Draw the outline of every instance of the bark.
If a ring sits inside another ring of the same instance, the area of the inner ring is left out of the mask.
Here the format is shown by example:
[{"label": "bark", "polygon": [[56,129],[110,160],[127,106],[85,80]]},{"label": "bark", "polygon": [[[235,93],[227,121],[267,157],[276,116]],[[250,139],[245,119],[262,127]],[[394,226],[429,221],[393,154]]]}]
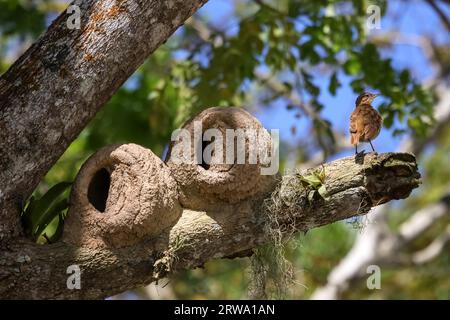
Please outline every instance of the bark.
[{"label": "bark", "polygon": [[3,239],[20,234],[18,215],[20,205],[31,193],[45,174],[93,117],[99,109],[137,68],[151,52],[157,48],[190,16],[208,0],[130,0],[126,1],[106,0],[75,1],[81,8],[81,29],[69,29],[66,23],[70,15],[64,12],[53,22],[47,31],[0,79],[0,243]]},{"label": "bark", "polygon": [[[157,236],[146,238],[125,247],[79,245],[62,242],[50,245],[39,246],[23,239],[11,243],[0,259],[0,298],[104,298],[167,276],[178,270],[201,266],[210,259],[234,256],[238,255],[266,242],[271,238],[264,232],[267,220],[265,213],[267,202],[252,197],[239,203],[223,205],[220,210],[200,211],[184,209],[181,217],[174,226],[165,229]],[[366,214],[374,205],[394,199],[407,197],[413,188],[417,187],[419,176],[414,158],[411,154],[389,153],[380,155],[370,154],[361,159],[349,157],[324,164],[326,175],[325,183],[331,198],[327,201],[317,196],[311,204],[298,206],[299,203],[306,203],[306,193],[297,191],[298,198],[293,201],[285,201],[292,187],[298,191],[300,183],[298,175],[285,175],[274,188],[281,191],[269,200],[284,203],[276,213],[282,226],[287,225],[303,231],[357,215]],[[67,290],[67,267],[74,264],[79,265],[81,272],[81,290]]]}]

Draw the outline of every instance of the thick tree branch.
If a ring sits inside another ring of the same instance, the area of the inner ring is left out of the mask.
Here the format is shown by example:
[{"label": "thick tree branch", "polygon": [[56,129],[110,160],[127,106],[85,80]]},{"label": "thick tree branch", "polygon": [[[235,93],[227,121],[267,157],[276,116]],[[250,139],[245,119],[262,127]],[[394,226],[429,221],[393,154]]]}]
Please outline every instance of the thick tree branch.
[{"label": "thick tree branch", "polygon": [[[211,259],[231,256],[244,250],[249,250],[268,241],[264,228],[266,221],[265,209],[267,204],[258,195],[237,203],[224,205],[214,210],[200,211],[184,209],[181,217],[174,226],[164,229],[158,236],[154,236],[124,247],[103,246],[92,246],[89,242],[80,246],[63,242],[50,245],[39,246],[23,240],[10,244],[0,260],[0,298],[102,298],[145,284],[168,275],[177,270],[200,266]],[[318,196],[308,205],[307,193],[303,192],[298,174],[286,175],[277,184],[279,192],[270,198],[283,204],[277,214],[280,222],[303,231],[357,215],[366,214],[372,207],[389,200],[407,197],[413,188],[417,187],[420,180],[413,155],[400,153],[389,153],[380,155],[368,154],[363,158],[348,157],[328,163],[323,166],[326,174],[325,184],[331,197],[327,202]],[[66,268],[74,264],[80,265],[81,272],[81,290],[69,290],[66,286],[67,275]],[[297,196],[296,200],[288,197],[294,190]],[[76,216],[77,212],[71,212],[71,216]],[[125,148],[134,148],[131,144]]]},{"label": "thick tree branch", "polygon": [[70,15],[64,12],[54,21],[47,31],[0,79],[0,240],[19,233],[18,213],[20,205],[32,192],[41,179],[100,108],[145,59],[152,52],[157,48],[190,16],[208,0],[150,0],[146,1],[85,0],[74,2],[81,8],[81,29],[68,29],[67,24]]}]

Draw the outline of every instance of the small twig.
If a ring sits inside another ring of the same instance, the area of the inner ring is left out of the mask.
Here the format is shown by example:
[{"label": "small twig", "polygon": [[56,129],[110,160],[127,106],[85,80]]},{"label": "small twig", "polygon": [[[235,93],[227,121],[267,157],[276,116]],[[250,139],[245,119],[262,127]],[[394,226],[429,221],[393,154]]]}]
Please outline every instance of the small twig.
[{"label": "small twig", "polygon": [[436,4],[434,0],[426,0],[426,1],[433,9],[439,17],[442,22],[445,26],[448,31],[450,31],[450,22],[448,18],[441,8]]}]

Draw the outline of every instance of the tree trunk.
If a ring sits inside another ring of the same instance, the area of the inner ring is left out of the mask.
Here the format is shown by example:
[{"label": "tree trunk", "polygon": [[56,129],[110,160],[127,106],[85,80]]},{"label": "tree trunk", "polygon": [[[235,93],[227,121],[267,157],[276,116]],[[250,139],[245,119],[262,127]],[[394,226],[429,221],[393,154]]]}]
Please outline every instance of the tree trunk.
[{"label": "tree trunk", "polygon": [[208,0],[130,0],[126,1],[104,0],[74,1],[81,9],[81,29],[69,29],[67,24],[70,14],[64,12],[53,22],[45,34],[21,56],[0,79],[0,240],[20,234],[19,213],[20,204],[27,199],[42,178],[82,130],[112,95],[137,68],[147,56],[160,46],[189,17]]}]

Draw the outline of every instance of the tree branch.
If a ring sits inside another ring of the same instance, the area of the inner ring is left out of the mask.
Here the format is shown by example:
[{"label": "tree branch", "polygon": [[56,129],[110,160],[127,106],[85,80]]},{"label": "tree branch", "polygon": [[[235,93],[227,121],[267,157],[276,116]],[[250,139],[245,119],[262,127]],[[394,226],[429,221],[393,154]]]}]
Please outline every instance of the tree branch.
[{"label": "tree branch", "polygon": [[147,56],[167,40],[172,33],[207,0],[157,0],[141,1],[86,0],[74,2],[80,6],[81,16],[81,29],[69,29],[66,23],[71,15],[64,12],[54,21],[47,31],[0,79],[0,241],[20,233],[19,218],[20,203],[26,200],[45,174],[63,153],[70,144],[110,97],[137,68]]},{"label": "tree branch", "polygon": [[[146,284],[179,270],[200,266],[211,259],[231,256],[244,250],[249,250],[270,240],[264,231],[267,216],[263,214],[267,202],[251,197],[239,203],[224,205],[214,210],[200,211],[185,209],[175,225],[164,229],[158,236],[148,237],[128,246],[93,246],[88,242],[80,246],[65,242],[41,246],[22,240],[10,244],[0,260],[0,298],[102,298]],[[269,199],[283,204],[276,213],[282,225],[295,225],[296,230],[305,230],[357,215],[365,214],[374,206],[390,200],[407,197],[413,188],[417,187],[419,176],[413,155],[398,153],[378,154],[368,154],[363,158],[346,157],[323,165],[326,175],[325,184],[331,197],[327,202],[318,196],[308,205],[307,192],[302,192],[299,174],[285,175],[274,188],[280,191]],[[67,275],[66,268],[74,264],[80,265],[81,273],[81,290],[69,290],[66,286]],[[288,196],[294,190],[297,197],[291,200]],[[83,213],[70,212],[72,218]]]},{"label": "tree branch", "polygon": [[444,25],[446,27],[447,31],[450,31],[450,22],[444,11],[438,6],[434,0],[426,0],[426,1],[436,13],[439,17],[441,21]]}]

